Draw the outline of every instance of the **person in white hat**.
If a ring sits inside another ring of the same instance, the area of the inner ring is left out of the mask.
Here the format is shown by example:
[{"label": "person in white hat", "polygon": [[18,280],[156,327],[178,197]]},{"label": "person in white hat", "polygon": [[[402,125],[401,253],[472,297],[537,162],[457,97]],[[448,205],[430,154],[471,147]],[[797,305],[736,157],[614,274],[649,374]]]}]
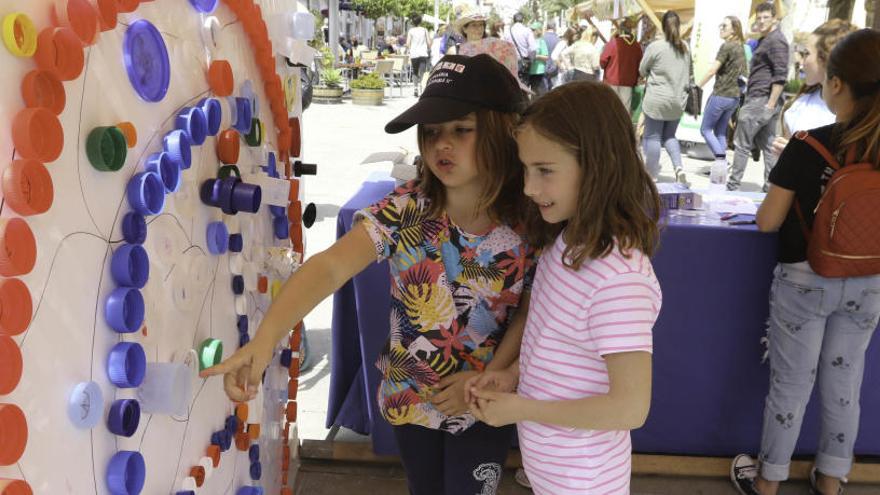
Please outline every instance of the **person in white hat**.
[{"label": "person in white hat", "polygon": [[[472,9],[467,9],[462,11],[454,25],[455,29],[465,37],[465,41],[459,48],[459,55],[473,56],[483,53],[488,54],[510,70],[513,75],[517,78],[518,68],[518,60],[515,46],[510,42],[502,39],[488,36],[486,32],[487,18],[484,14]],[[520,83],[522,90],[529,94],[529,88]]]}]

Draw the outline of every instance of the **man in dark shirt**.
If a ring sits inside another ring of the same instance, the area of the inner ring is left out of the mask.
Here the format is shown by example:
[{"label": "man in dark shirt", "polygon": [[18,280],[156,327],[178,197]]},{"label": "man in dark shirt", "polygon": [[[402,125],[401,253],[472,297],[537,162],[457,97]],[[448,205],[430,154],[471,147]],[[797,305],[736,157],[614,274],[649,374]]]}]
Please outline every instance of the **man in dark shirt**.
[{"label": "man in dark shirt", "polygon": [[765,193],[769,189],[768,177],[778,158],[772,149],[772,144],[777,134],[777,121],[783,105],[782,92],[787,77],[789,58],[789,43],[779,29],[775,6],[771,1],[756,6],[756,23],[762,35],[752,57],[747,91],[745,101],[739,112],[734,141],[735,153],[727,188],[731,190],[738,190],[753,147],[760,147],[763,152],[765,165],[763,189]]}]

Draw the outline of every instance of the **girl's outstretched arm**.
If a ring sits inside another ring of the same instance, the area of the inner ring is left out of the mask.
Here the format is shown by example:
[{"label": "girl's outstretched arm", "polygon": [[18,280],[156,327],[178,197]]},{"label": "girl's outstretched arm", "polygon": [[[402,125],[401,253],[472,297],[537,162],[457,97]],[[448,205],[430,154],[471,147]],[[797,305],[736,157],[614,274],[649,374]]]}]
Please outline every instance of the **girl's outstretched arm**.
[{"label": "girl's outstretched arm", "polygon": [[471,394],[478,399],[471,410],[477,418],[490,425],[497,426],[523,421],[531,421],[578,429],[597,430],[629,430],[638,428],[644,424],[649,410],[651,395],[651,354],[647,352],[629,352],[604,355],[610,382],[608,394],[579,399],[550,401],[527,399],[515,394],[472,390]]},{"label": "girl's outstretched arm", "polygon": [[377,258],[375,247],[365,228],[357,224],[345,235],[326,250],[313,256],[289,277],[267,311],[257,330],[255,337],[223,362],[200,373],[202,377],[224,374],[224,387],[229,397],[236,401],[245,401],[253,398],[260,383],[263,372],[271,359],[275,345],[298,322],[319,303]]}]

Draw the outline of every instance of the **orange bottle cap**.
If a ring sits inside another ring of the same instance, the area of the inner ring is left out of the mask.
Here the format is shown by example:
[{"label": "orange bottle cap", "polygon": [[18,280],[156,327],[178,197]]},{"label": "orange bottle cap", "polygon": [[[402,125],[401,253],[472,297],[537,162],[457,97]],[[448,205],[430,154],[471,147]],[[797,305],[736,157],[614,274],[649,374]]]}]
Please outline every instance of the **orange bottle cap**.
[{"label": "orange bottle cap", "polygon": [[30,486],[26,481],[22,480],[6,479],[0,478],[0,495],[33,495],[33,492]]},{"label": "orange bottle cap", "polygon": [[296,422],[297,414],[297,405],[295,401],[287,402],[286,411],[286,417],[287,421],[292,423]]},{"label": "orange bottle cap", "polygon": [[52,179],[46,167],[36,160],[24,159],[16,160],[2,172],[2,191],[7,204],[16,212],[23,216],[33,215],[46,212],[52,206],[54,195],[54,189]]},{"label": "orange bottle cap", "polygon": [[22,372],[23,364],[21,353],[19,347],[12,338],[4,336],[0,336],[0,395],[6,395],[12,392],[17,386],[20,380]]},{"label": "orange bottle cap", "polygon": [[268,278],[264,276],[259,276],[258,280],[257,289],[258,287],[258,292],[265,294],[268,290]]},{"label": "orange bottle cap", "polygon": [[14,336],[20,334],[26,330],[32,318],[32,300],[28,288],[20,279],[12,278],[0,279],[0,335]]},{"label": "orange bottle cap", "polygon": [[290,379],[288,383],[288,400],[296,400],[298,391],[298,379]]},{"label": "orange bottle cap", "polygon": [[293,495],[293,492],[291,488],[285,487],[283,488],[281,488],[281,492],[280,495]]},{"label": "orange bottle cap", "polygon": [[285,424],[283,432],[282,440],[286,442],[290,439],[290,424],[292,423],[285,422]]},{"label": "orange bottle cap", "polygon": [[302,207],[301,202],[297,200],[293,200],[290,204],[288,208],[288,218],[292,224],[296,225],[302,223]]},{"label": "orange bottle cap", "polygon": [[114,30],[117,24],[118,8],[117,0],[91,0],[92,5],[98,14],[100,29],[103,31]]},{"label": "orange bottle cap", "polygon": [[81,74],[84,64],[84,55],[82,43],[75,33],[69,28],[50,28],[43,29],[38,37],[37,49],[34,56],[38,68],[54,72],[60,80],[65,81],[76,79]]},{"label": "orange bottle cap", "polygon": [[57,159],[61,154],[64,136],[61,124],[56,115],[44,108],[24,108],[14,117],[12,127],[12,139],[17,152],[21,157],[39,160],[44,163],[48,163]]},{"label": "orange bottle cap", "polygon": [[298,379],[299,375],[300,367],[300,359],[293,359],[289,368],[289,378],[294,379]]},{"label": "orange bottle cap", "polygon": [[302,228],[301,224],[295,224],[290,226],[290,239],[292,243],[292,247],[294,251],[304,255],[304,250],[302,234]]},{"label": "orange bottle cap", "polygon": [[55,9],[54,11],[58,25],[71,28],[83,45],[91,45],[95,43],[99,32],[99,26],[98,13],[88,0],[55,0]]},{"label": "orange bottle cap", "polygon": [[221,457],[221,451],[219,446],[215,445],[210,445],[206,450],[206,454],[212,461],[214,469],[219,466]]},{"label": "orange bottle cap", "polygon": [[29,273],[33,268],[36,258],[36,247],[34,235],[26,222],[20,218],[11,218],[7,220],[0,220],[0,276],[13,277]]},{"label": "orange bottle cap", "polygon": [[247,427],[247,432],[251,440],[256,440],[260,437],[261,429],[261,425],[257,423],[249,423]]},{"label": "orange bottle cap", "polygon": [[205,471],[204,467],[200,466],[193,466],[190,471],[190,476],[195,479],[196,485],[197,487],[201,487],[205,480]]},{"label": "orange bottle cap", "polygon": [[289,179],[290,184],[289,201],[297,201],[299,197],[299,179]]},{"label": "orange bottle cap", "polygon": [[239,423],[244,423],[248,418],[249,412],[249,408],[248,404],[244,403],[238,403],[235,408],[235,414],[239,421]]},{"label": "orange bottle cap", "polygon": [[240,144],[240,137],[238,132],[234,129],[226,129],[220,133],[217,139],[217,156],[220,161],[225,164],[236,164],[239,158]]},{"label": "orange bottle cap", "polygon": [[208,79],[209,85],[213,93],[217,96],[229,96],[233,93],[234,83],[233,72],[229,62],[225,60],[215,60],[210,63],[208,74]]},{"label": "orange bottle cap", "polygon": [[29,72],[22,80],[21,89],[22,96],[26,106],[30,108],[41,107],[45,108],[58,115],[63,111],[66,103],[66,94],[63,85],[56,75],[50,71],[37,69]]},{"label": "orange bottle cap", "polygon": [[135,126],[130,122],[127,121],[116,124],[116,126],[122,133],[125,138],[127,147],[132,148],[136,146],[137,142],[137,131]]},{"label": "orange bottle cap", "polygon": [[290,156],[297,157],[301,156],[301,137],[300,122],[299,118],[295,117],[290,119],[289,118],[289,123],[291,132]]},{"label": "orange bottle cap", "polygon": [[19,407],[13,404],[4,404],[0,403],[0,466],[4,466],[14,464],[19,460],[25,449],[27,443],[28,433],[28,429],[25,415]]},{"label": "orange bottle cap", "polygon": [[235,434],[235,441],[236,449],[240,451],[247,451],[250,446],[250,438],[248,434],[244,432],[240,432]]},{"label": "orange bottle cap", "polygon": [[137,9],[140,3],[140,0],[117,0],[118,12],[122,13],[126,13],[133,12]]},{"label": "orange bottle cap", "polygon": [[[288,484],[289,480],[288,474],[288,469],[284,469],[289,467],[289,465],[284,465],[286,466],[282,466],[282,469],[281,484],[284,485]],[[281,493],[283,495],[286,493],[290,493],[292,495],[292,492],[285,492],[285,488],[282,488]]]},{"label": "orange bottle cap", "polygon": [[[291,451],[289,445],[284,444],[282,448],[282,461],[284,464],[288,464],[291,456]],[[293,404],[295,408],[295,403],[288,403],[288,408]]]}]

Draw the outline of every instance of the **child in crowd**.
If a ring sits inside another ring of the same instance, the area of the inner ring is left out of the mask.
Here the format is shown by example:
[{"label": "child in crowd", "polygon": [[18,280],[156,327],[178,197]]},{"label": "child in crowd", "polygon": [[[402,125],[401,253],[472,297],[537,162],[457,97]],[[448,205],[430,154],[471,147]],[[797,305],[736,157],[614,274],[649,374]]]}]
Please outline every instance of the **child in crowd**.
[{"label": "child in crowd", "polygon": [[520,158],[525,166],[525,192],[542,219],[556,228],[548,233],[552,238],[540,257],[519,360],[505,370],[488,371],[470,379],[466,386],[472,413],[481,420],[495,426],[517,423],[523,464],[535,494],[629,494],[631,464],[630,430],[642,426],[648,414],[651,394],[652,329],[661,305],[661,291],[649,259],[658,242],[659,195],[638,153],[635,135],[627,110],[608,86],[597,82],[573,82],[549,92],[527,109],[516,135]]},{"label": "child in crowd", "polygon": [[[866,350],[880,318],[880,275],[862,272],[857,276],[834,278],[817,275],[807,258],[809,243],[818,238],[806,234],[814,227],[815,211],[834,171],[829,157],[845,167],[856,162],[880,169],[880,31],[864,29],[845,36],[831,49],[822,85],[822,96],[837,122],[797,135],[787,144],[769,178],[771,187],[756,216],[760,231],[779,231],[778,262],[771,287],[769,329],[770,386],[765,406],[759,463],[743,453],[735,458],[731,467],[731,479],[740,493],[748,495],[776,495],[781,481],[786,481],[806,408],[815,384],[818,380],[821,409],[821,431],[813,470],[810,477],[813,494],[836,495],[842,492],[841,484],[852,467],[854,446],[859,429],[860,409],[859,404]],[[851,223],[841,205],[833,217],[840,220],[839,230],[873,233],[877,221],[866,215],[861,225]],[[829,151],[825,157],[810,141]],[[839,260],[866,258],[840,255]],[[856,200],[862,201],[873,195],[863,193]]]},{"label": "child in crowd", "polygon": [[310,310],[376,259],[389,261],[392,280],[390,336],[376,363],[384,376],[377,395],[381,413],[392,425],[412,495],[495,494],[514,432],[511,427],[497,428],[475,421],[464,398],[464,382],[482,370],[505,369],[518,357],[536,255],[519,228],[525,216],[526,204],[522,197],[523,173],[512,134],[523,102],[517,81],[505,67],[486,54],[469,57],[450,55],[439,60],[418,103],[386,125],[386,132],[397,133],[416,125],[422,162],[421,177],[401,187],[376,204],[356,213],[357,226],[327,250],[314,255],[288,279],[263,319],[253,340],[219,365],[203,371],[202,376],[223,374],[227,394],[235,401],[251,400],[278,341]]}]

